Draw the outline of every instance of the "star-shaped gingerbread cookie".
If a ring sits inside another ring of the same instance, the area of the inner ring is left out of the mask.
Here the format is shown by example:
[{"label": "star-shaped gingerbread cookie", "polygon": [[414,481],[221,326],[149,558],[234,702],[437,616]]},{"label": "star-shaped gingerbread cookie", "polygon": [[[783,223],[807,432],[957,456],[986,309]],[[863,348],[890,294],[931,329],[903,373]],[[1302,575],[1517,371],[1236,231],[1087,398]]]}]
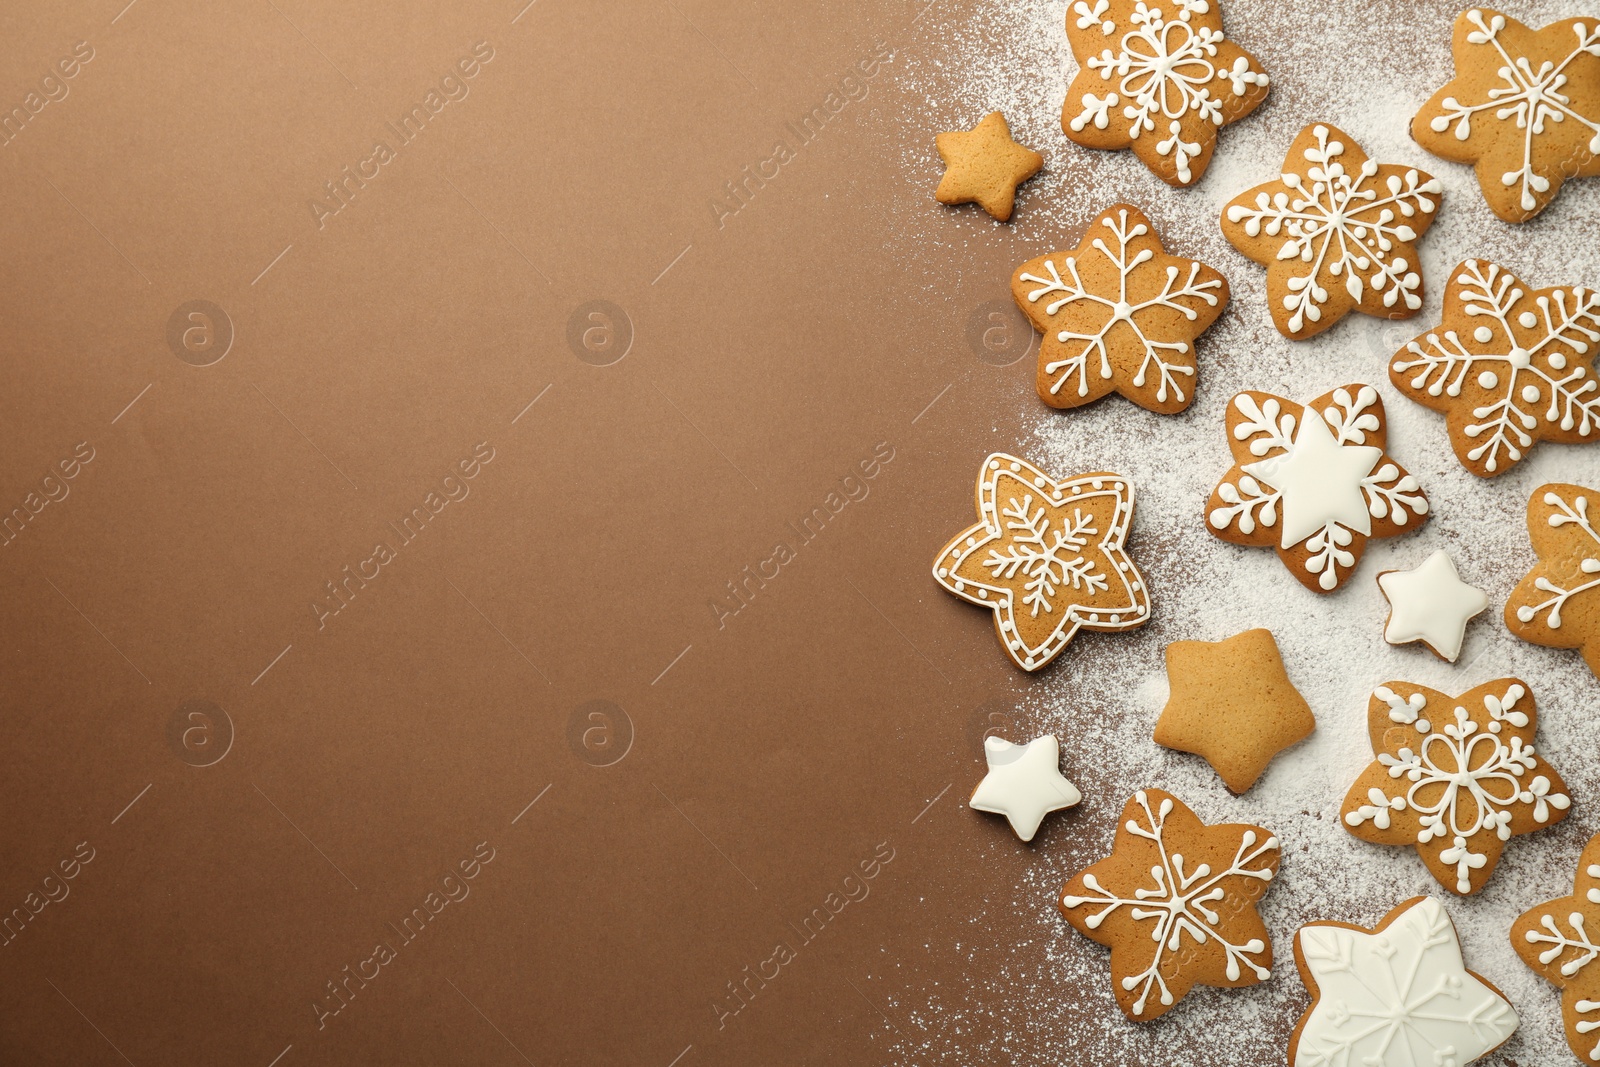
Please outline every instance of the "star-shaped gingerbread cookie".
[{"label": "star-shaped gingerbread cookie", "polygon": [[1195,339],[1214,322],[1229,300],[1228,282],[1209,265],[1167,254],[1149,219],[1133,205],[1116,204],[1103,211],[1089,226],[1076,249],[1031,259],[1015,271],[1011,290],[1018,305],[1044,337],[1038,355],[1037,389],[1044,402],[1060,409],[1088,404],[1114,390],[1146,408],[1164,414],[1179,412],[1192,403],[1196,373]]},{"label": "star-shaped gingerbread cookie", "polygon": [[1600,386],[1594,374],[1595,346],[1600,340],[1600,292],[1579,287],[1558,287],[1534,290],[1493,262],[1469,259],[1455,268],[1447,287],[1441,324],[1408,342],[1390,361],[1390,380],[1402,393],[1425,406],[1446,413],[1450,442],[1461,464],[1480,477],[1491,477],[1511,469],[1540,439],[1569,444],[1600,442]]},{"label": "star-shaped gingerbread cookie", "polygon": [[1069,138],[1085,147],[1115,150],[1129,148],[1156,175],[1175,186],[1189,186],[1203,175],[1215,149],[1219,128],[1249,114],[1265,100],[1270,79],[1253,56],[1225,36],[1219,0],[1076,0],[1068,10],[1066,32],[1081,69],[1072,82],[1062,109],[1062,128]]},{"label": "star-shaped gingerbread cookie", "polygon": [[1013,141],[1003,113],[997,111],[989,114],[971,130],[939,133],[935,144],[947,168],[935,193],[937,201],[951,205],[976,202],[997,221],[1008,221],[1012,213],[1017,186],[1035,175],[1043,167],[1043,156]]},{"label": "star-shaped gingerbread cookie", "polygon": [[1207,506],[1207,527],[1220,539],[1247,546],[1273,547],[1297,580],[1316,593],[1337,590],[1358,562],[1369,538],[1394,536],[1423,525],[1430,506],[1417,481],[1385,453],[1386,423],[1383,402],[1371,385],[1353,384],[1336,389],[1303,406],[1276,395],[1254,391],[1237,394],[1227,408],[1226,429],[1235,463],[1215,489]]},{"label": "star-shaped gingerbread cookie", "polygon": [[1447,160],[1473,165],[1488,206],[1504,221],[1516,223],[1535,217],[1554,199],[1567,177],[1600,175],[1600,21],[1592,17],[1566,19],[1535,30],[1494,10],[1475,7],[1458,15],[1451,44],[1457,75],[1434,94],[1410,124],[1412,136],[1424,149]]},{"label": "star-shaped gingerbread cookie", "polygon": [[1207,826],[1181,801],[1159,788],[1138,791],[1124,807],[1110,856],[1074,875],[1063,888],[1058,903],[1065,920],[1095,942],[1110,947],[1114,999],[1130,1019],[1151,1020],[1167,1012],[1197,984],[1235,988],[1263,982],[1270,976],[1272,949],[1269,934],[1255,907],[1277,871],[1280,859],[1278,838],[1262,827],[1238,824]]},{"label": "star-shaped gingerbread cookie", "polygon": [[1144,580],[1123,546],[1134,509],[1134,488],[1126,478],[1112,473],[1094,473],[1057,481],[1026,461],[1001,452],[985,458],[977,481],[976,499],[979,522],[958,534],[936,557],[932,575],[950,593],[993,611],[997,633],[1010,658],[1025,671],[1039,670],[1056,657],[1080,628],[1117,632],[1145,625],[1151,612]]},{"label": "star-shaped gingerbread cookie", "polygon": [[1447,888],[1463,896],[1477,891],[1488,881],[1509,838],[1553,825],[1565,818],[1571,802],[1563,779],[1534,748],[1538,712],[1525,684],[1514,678],[1500,678],[1455,697],[1404,681],[1376,687],[1369,702],[1369,735],[1376,758],[1350,788],[1341,809],[1342,821],[1353,836],[1378,844],[1414,847],[1434,877]]},{"label": "star-shaped gingerbread cookie", "polygon": [[1409,571],[1395,570],[1381,572],[1377,578],[1380,589],[1390,606],[1390,614],[1383,635],[1389,644],[1400,645],[1419,641],[1440,657],[1453,663],[1458,659],[1464,640],[1467,622],[1488,607],[1489,599],[1484,592],[1462,581],[1449,554],[1439,549],[1419,566]]},{"label": "star-shaped gingerbread cookie", "polygon": [[1415,168],[1372,162],[1352,138],[1327,124],[1314,124],[1303,129],[1291,145],[1279,177],[1239,195],[1223,209],[1222,232],[1240,252],[1268,268],[1267,290],[1272,320],[1283,335],[1300,341],[1328,329],[1352,309],[1380,318],[1399,319],[1414,316],[1422,305],[1423,284],[1416,242],[1433,222],[1443,188],[1437,180]]},{"label": "star-shaped gingerbread cookie", "polygon": [[1082,798],[1076,787],[1059,772],[1059,741],[1054,735],[1046,734],[1024,745],[1018,745],[998,737],[987,737],[984,744],[987,772],[970,797],[969,806],[974,810],[1004,815],[1018,838],[1025,842],[1032,841],[1045,814],[1077,805]]},{"label": "star-shaped gingerbread cookie", "polygon": [[1504,616],[1508,629],[1522,640],[1549,648],[1579,648],[1591,670],[1600,677],[1600,531],[1600,490],[1577,485],[1552,483],[1535,488],[1527,507],[1527,525],[1532,546],[1540,561],[1520,582],[1507,601]]},{"label": "star-shaped gingerbread cookie", "polygon": [[1167,645],[1166,660],[1171,694],[1154,730],[1154,740],[1165,747],[1201,755],[1211,764],[1232,793],[1241,794],[1250,789],[1277,753],[1309,736],[1315,726],[1314,714],[1288,677],[1273,636],[1268,630],[1257,628],[1219,642],[1181,641]]},{"label": "star-shaped gingerbread cookie", "polygon": [[1600,967],[1595,961],[1600,958],[1600,845],[1600,834],[1588,841],[1579,859],[1572,894],[1548,901],[1522,914],[1512,926],[1510,936],[1514,949],[1529,968],[1562,990],[1562,1012],[1568,1044],[1579,1060],[1588,1063],[1600,1061],[1600,1041],[1593,1033],[1600,1028]]}]

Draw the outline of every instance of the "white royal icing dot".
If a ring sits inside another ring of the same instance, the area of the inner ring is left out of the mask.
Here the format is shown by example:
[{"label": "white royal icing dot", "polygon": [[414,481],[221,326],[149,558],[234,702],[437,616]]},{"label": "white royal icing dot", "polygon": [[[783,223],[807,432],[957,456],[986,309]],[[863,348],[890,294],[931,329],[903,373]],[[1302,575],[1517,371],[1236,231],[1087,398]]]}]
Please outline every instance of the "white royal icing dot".
[{"label": "white royal icing dot", "polygon": [[1528,403],[1533,403],[1538,401],[1540,397],[1540,390],[1536,385],[1530,384],[1523,387],[1521,394],[1523,400]]},{"label": "white royal icing dot", "polygon": [[1523,312],[1519,317],[1519,322],[1522,327],[1527,328],[1534,328],[1538,322],[1537,316],[1532,312]]},{"label": "white royal icing dot", "polygon": [[1497,386],[1498,382],[1497,375],[1490,371],[1484,371],[1478,375],[1477,381],[1479,386],[1486,390],[1492,390]]},{"label": "white royal icing dot", "polygon": [[1493,335],[1492,329],[1486,326],[1479,326],[1474,332],[1474,339],[1480,343],[1487,343],[1492,339]]}]

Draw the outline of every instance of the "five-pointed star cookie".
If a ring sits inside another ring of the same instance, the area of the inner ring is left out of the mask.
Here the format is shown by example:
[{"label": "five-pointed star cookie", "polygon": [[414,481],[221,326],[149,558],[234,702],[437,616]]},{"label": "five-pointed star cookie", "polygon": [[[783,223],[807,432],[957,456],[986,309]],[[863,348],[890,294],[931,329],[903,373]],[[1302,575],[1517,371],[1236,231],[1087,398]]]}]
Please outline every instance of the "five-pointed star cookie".
[{"label": "five-pointed star cookie", "polygon": [[1499,218],[1512,223],[1530,220],[1554,199],[1566,177],[1600,175],[1600,21],[1592,17],[1568,19],[1534,30],[1492,9],[1476,8],[1458,15],[1451,44],[1457,76],[1435,93],[1410,124],[1413,138],[1426,150],[1453,162],[1473,164],[1486,201]]},{"label": "five-pointed star cookie", "polygon": [[1487,260],[1468,260],[1459,265],[1448,282],[1441,325],[1409,341],[1391,360],[1390,380],[1406,396],[1446,415],[1450,442],[1464,467],[1483,478],[1510,470],[1540,439],[1570,444],[1600,442],[1600,387],[1594,375],[1595,344],[1600,341],[1600,292],[1576,286],[1531,290],[1512,273]]},{"label": "five-pointed star cookie", "polygon": [[1520,1023],[1516,1012],[1496,987],[1464,965],[1457,933],[1441,902],[1429,897],[1416,897],[1397,906],[1372,930],[1339,922],[1311,922],[1297,930],[1294,942],[1295,961],[1313,1001],[1290,1038],[1289,1067],[1462,1067],[1505,1043]]},{"label": "five-pointed star cookie", "polygon": [[1564,820],[1570,803],[1562,777],[1535,751],[1536,705],[1524,682],[1502,677],[1455,697],[1407,682],[1391,682],[1375,689],[1369,703],[1369,735],[1376,758],[1351,787],[1341,809],[1343,823],[1352,835],[1372,843],[1414,847],[1434,877],[1453,892],[1465,895],[1478,891],[1492,874],[1507,840]]},{"label": "five-pointed star cookie", "polygon": [[1113,990],[1117,1003],[1129,1018],[1149,1021],[1167,1012],[1197,984],[1235,988],[1255,984],[1269,978],[1273,952],[1269,935],[1255,905],[1278,870],[1280,857],[1277,837],[1261,827],[1237,824],[1207,826],[1183,803],[1162,790],[1148,789],[1137,792],[1124,807],[1111,856],[1074,875],[1064,886],[1058,903],[1065,920],[1092,940],[1111,948]]},{"label": "five-pointed star cookie", "polygon": [[1123,547],[1134,506],[1134,488],[1126,478],[1112,473],[1094,473],[1057,481],[1022,459],[1001,452],[985,458],[977,481],[976,502],[980,521],[957,535],[937,556],[932,569],[937,582],[955,596],[992,610],[998,636],[1013,661],[1026,671],[1039,670],[1059,654],[1080,628],[1118,632],[1143,626],[1150,616],[1149,596],[1141,575]]},{"label": "five-pointed star cookie", "polygon": [[1215,489],[1207,506],[1207,526],[1221,539],[1245,546],[1272,546],[1297,580],[1315,592],[1336,590],[1356,565],[1369,538],[1394,536],[1423,524],[1429,505],[1416,480],[1385,453],[1386,426],[1383,402],[1371,385],[1353,384],[1330,391],[1304,407],[1275,395],[1255,391],[1236,394],[1227,410],[1227,435],[1235,464]]},{"label": "five-pointed star cookie", "polygon": [[1467,622],[1488,607],[1489,599],[1484,592],[1461,581],[1451,558],[1444,550],[1438,550],[1414,570],[1381,572],[1376,579],[1391,609],[1384,633],[1385,640],[1393,646],[1420,641],[1441,658],[1453,663],[1459,658]]},{"label": "five-pointed star cookie", "polygon": [[998,737],[985,739],[985,754],[988,771],[973,793],[968,806],[975,810],[1004,815],[1019,838],[1026,843],[1032,840],[1045,814],[1073,806],[1081,801],[1081,793],[1059,771],[1059,744],[1055,735],[1043,735],[1024,745],[1017,745]]},{"label": "five-pointed star cookie", "polygon": [[1166,415],[1185,409],[1193,400],[1196,372],[1195,339],[1214,322],[1229,300],[1228,283],[1217,271],[1202,263],[1167,254],[1149,219],[1133,205],[1116,204],[1103,211],[1089,226],[1076,249],[1035,258],[1018,268],[1012,279],[1013,298],[1043,336],[1038,359],[1037,389],[1046,403],[1062,409],[1088,404],[1114,390],[1146,408]]},{"label": "five-pointed star cookie", "polygon": [[1043,166],[1043,156],[1013,141],[1003,113],[997,111],[989,114],[971,130],[940,133],[936,138],[936,146],[947,167],[936,192],[936,200],[946,204],[977,203],[994,218],[1002,222],[1009,220],[1013,209],[1016,187],[1036,174]]},{"label": "five-pointed star cookie", "polygon": [[1070,139],[1089,148],[1129,149],[1158,176],[1171,185],[1188,186],[1202,177],[1215,149],[1219,128],[1251,113],[1267,96],[1269,79],[1254,57],[1225,36],[1219,0],[1075,0],[1068,11],[1066,31],[1080,70],[1072,82],[1062,109],[1062,128]]},{"label": "five-pointed star cookie", "polygon": [[1304,340],[1330,327],[1352,309],[1380,318],[1399,319],[1414,316],[1422,305],[1421,263],[1415,243],[1434,221],[1442,187],[1436,179],[1414,168],[1372,162],[1350,137],[1325,123],[1304,128],[1290,147],[1280,177],[1239,195],[1223,209],[1222,232],[1239,251],[1268,268],[1267,294],[1273,321],[1284,336]]},{"label": "five-pointed star cookie", "polygon": [[1271,632],[1257,628],[1219,642],[1181,641],[1167,645],[1166,660],[1171,694],[1154,730],[1154,741],[1166,747],[1203,756],[1236,795],[1249,790],[1277,753],[1309,736],[1316,724],[1311,710],[1290,681]]},{"label": "five-pointed star cookie", "polygon": [[1600,677],[1600,530],[1600,490],[1575,485],[1551,483],[1533,490],[1527,509],[1527,525],[1532,546],[1540,562],[1520,581],[1507,602],[1504,619],[1511,632],[1527,642],[1551,648],[1579,648],[1591,670]]},{"label": "five-pointed star cookie", "polygon": [[1600,887],[1600,834],[1590,840],[1579,859],[1572,894],[1548,901],[1522,914],[1512,926],[1510,937],[1515,950],[1529,968],[1562,990],[1562,1012],[1567,1040],[1574,1054],[1583,1062],[1600,1062],[1600,1041],[1592,1033],[1600,1028],[1600,965],[1594,965],[1600,954]]}]

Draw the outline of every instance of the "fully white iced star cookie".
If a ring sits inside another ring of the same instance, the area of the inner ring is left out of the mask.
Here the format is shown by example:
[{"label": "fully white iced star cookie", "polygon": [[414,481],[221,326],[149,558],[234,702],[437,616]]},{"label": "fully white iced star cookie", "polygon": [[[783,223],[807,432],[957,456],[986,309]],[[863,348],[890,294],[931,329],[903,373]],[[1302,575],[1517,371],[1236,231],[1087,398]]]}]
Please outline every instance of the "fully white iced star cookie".
[{"label": "fully white iced star cookie", "polygon": [[1054,735],[1043,735],[1024,745],[1017,745],[998,737],[989,737],[984,741],[988,772],[973,793],[969,805],[971,809],[1004,815],[1019,838],[1025,842],[1032,840],[1045,814],[1076,805],[1081,801],[1081,793],[1059,771],[1059,743]]},{"label": "fully white iced star cookie", "polygon": [[1377,580],[1392,609],[1383,636],[1393,646],[1420,641],[1442,658],[1454,663],[1460,654],[1467,622],[1488,607],[1489,599],[1486,593],[1461,581],[1451,558],[1444,550],[1438,550],[1418,567],[1408,571],[1387,571],[1379,574]]}]

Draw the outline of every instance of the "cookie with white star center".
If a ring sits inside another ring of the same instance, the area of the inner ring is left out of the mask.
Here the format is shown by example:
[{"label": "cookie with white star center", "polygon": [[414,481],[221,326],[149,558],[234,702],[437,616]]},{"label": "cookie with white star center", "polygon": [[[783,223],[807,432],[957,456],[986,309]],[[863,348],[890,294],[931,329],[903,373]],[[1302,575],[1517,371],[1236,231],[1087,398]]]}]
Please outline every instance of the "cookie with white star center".
[{"label": "cookie with white star center", "polygon": [[1115,391],[1149,410],[1168,415],[1186,409],[1194,399],[1197,374],[1195,339],[1215,321],[1229,301],[1229,286],[1220,273],[1205,264],[1168,254],[1149,219],[1133,205],[1115,203],[1090,223],[1077,249],[1034,258],[1017,269],[1010,284],[1018,306],[1043,335],[1038,357],[1037,388],[1041,399],[1055,408],[1075,408]]},{"label": "cookie with white star center", "polygon": [[1461,464],[1479,477],[1493,477],[1512,469],[1541,439],[1565,444],[1600,444],[1600,386],[1595,373],[1595,349],[1600,340],[1600,292],[1575,285],[1534,290],[1509,271],[1487,260],[1467,260],[1451,272],[1440,325],[1409,341],[1390,361],[1390,379],[1397,389],[1413,400],[1446,415],[1450,442]]},{"label": "cookie with white star center", "polygon": [[1046,814],[1077,805],[1082,798],[1078,789],[1059,772],[1059,743],[1055,735],[1043,735],[1024,745],[1017,745],[998,737],[986,737],[984,747],[988,771],[972,794],[969,805],[974,810],[1004,815],[1018,838],[1025,842],[1032,840]]},{"label": "cookie with white star center", "polygon": [[1392,645],[1420,642],[1441,658],[1453,663],[1459,658],[1468,622],[1487,608],[1490,599],[1484,592],[1462,581],[1449,555],[1440,549],[1415,569],[1380,572],[1376,580],[1391,609],[1384,631],[1385,640]]},{"label": "cookie with white star center", "polygon": [[1417,480],[1387,455],[1385,408],[1375,389],[1362,383],[1337,388],[1304,406],[1272,394],[1252,391],[1237,394],[1227,407],[1226,433],[1235,463],[1214,490],[1206,509],[1206,525],[1216,537],[1242,546],[1273,547],[1295,578],[1315,593],[1337,589],[1355,568],[1370,538],[1395,536],[1421,526],[1429,513],[1428,501]]},{"label": "cookie with white star center", "polygon": [[1079,630],[1124,631],[1144,625],[1150,617],[1149,595],[1143,579],[1124,545],[1134,506],[1134,485],[1122,475],[1098,472],[1058,481],[1019,457],[997,452],[984,460],[975,488],[979,522],[958,534],[938,553],[933,566],[934,579],[951,594],[992,611],[1000,642],[1016,665],[1027,671],[1039,670],[1055,658]]},{"label": "cookie with white star center", "polygon": [[1456,76],[1433,95],[1411,122],[1411,135],[1425,150],[1450,161],[1474,165],[1480,187],[1490,208],[1504,221],[1515,223],[1534,218],[1555,198],[1566,178],[1600,175],[1600,18],[1568,18],[1535,30],[1495,10],[1474,7],[1457,16],[1451,41]]},{"label": "cookie with white star center", "polygon": [[1305,127],[1291,144],[1279,176],[1234,198],[1223,210],[1220,227],[1237,250],[1268,268],[1267,291],[1272,320],[1284,336],[1300,341],[1326,330],[1352,310],[1383,319],[1406,319],[1421,310],[1423,294],[1422,264],[1415,244],[1434,221],[1443,188],[1435,178],[1411,166],[1375,163],[1347,134],[1322,122]]},{"label": "cookie with white star center", "polygon": [[1600,834],[1590,839],[1579,858],[1572,893],[1540,904],[1521,915],[1511,927],[1510,938],[1514,949],[1529,968],[1562,990],[1561,1005],[1565,1032],[1570,1048],[1582,1063],[1600,1063],[1600,1040],[1594,1033],[1600,1026],[1600,939]]}]

